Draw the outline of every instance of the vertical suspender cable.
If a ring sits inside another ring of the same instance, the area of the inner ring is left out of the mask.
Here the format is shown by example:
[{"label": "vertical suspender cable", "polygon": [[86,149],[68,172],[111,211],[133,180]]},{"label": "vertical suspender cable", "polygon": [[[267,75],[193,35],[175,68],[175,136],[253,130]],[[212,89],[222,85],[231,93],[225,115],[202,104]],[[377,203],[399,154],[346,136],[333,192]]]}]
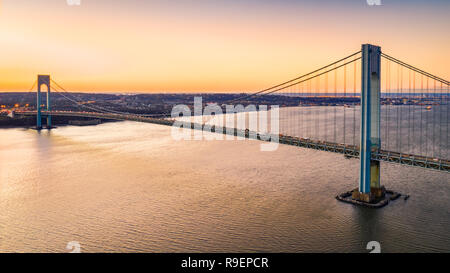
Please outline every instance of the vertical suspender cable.
[{"label": "vertical suspender cable", "polygon": [[345,64],[344,69],[344,88],[343,111],[343,143],[346,144],[346,83],[347,67]]},{"label": "vertical suspender cable", "polygon": [[320,139],[320,107],[318,103],[318,102],[320,98],[320,89],[319,91],[320,76],[318,77],[316,77],[316,86],[315,90],[316,98],[316,105],[317,103],[315,114],[316,115],[315,120],[315,137],[317,140]]},{"label": "vertical suspender cable", "polygon": [[444,148],[442,144],[442,124],[443,102],[442,98],[443,92],[443,84],[441,81],[441,86],[439,94],[440,99],[439,106],[439,147],[439,157],[442,158],[442,152]]},{"label": "vertical suspender cable", "polygon": [[325,137],[325,141],[328,141],[328,129],[327,122],[329,121],[328,117],[329,117],[328,109],[329,111],[328,104],[329,106],[328,100],[329,102],[328,85],[328,73],[326,73],[325,76],[325,94],[327,103],[326,103],[324,107],[325,107],[325,120],[324,125]]},{"label": "vertical suspender cable", "polygon": [[448,117],[449,116],[448,109],[449,99],[450,85],[447,84],[447,92],[445,98],[446,96],[445,105],[446,103],[446,108],[445,112],[446,114],[445,127],[447,132],[446,133],[446,137],[447,141],[445,147],[446,151],[446,158],[449,158],[450,153],[448,144],[449,140],[448,131],[448,124],[449,126]]},{"label": "vertical suspender cable", "polygon": [[[414,126],[415,120],[414,115],[415,109],[414,105],[410,105],[413,103],[413,99],[409,102],[410,106],[410,110],[412,107],[412,130],[412,136],[411,150],[410,148],[411,153],[414,153],[414,149],[416,145],[414,145],[415,143],[415,124]],[[416,76],[415,72],[412,73],[413,77],[413,91],[411,97],[414,98],[416,97],[416,91],[415,80]]]},{"label": "vertical suspender cable", "polygon": [[334,99],[336,103],[334,107],[334,143],[337,143],[337,136],[336,127],[336,123],[337,99],[337,69],[335,69],[334,72],[334,87],[335,97]]},{"label": "vertical suspender cable", "polygon": [[404,95],[405,99],[404,100],[404,104],[406,101],[406,110],[408,115],[407,116],[407,128],[408,140],[407,144],[405,148],[405,152],[408,153],[409,153],[412,141],[411,140],[412,133],[411,132],[411,127],[412,129],[411,122],[411,109],[410,98],[412,90],[411,77],[411,70],[408,70],[408,90]]},{"label": "vertical suspender cable", "polygon": [[[430,148],[431,147],[427,144],[429,143],[428,131],[430,123],[430,118],[428,117],[431,115],[427,112],[425,112],[425,128],[426,126],[425,135],[425,156],[429,157],[428,156],[428,152]],[[427,103],[428,103],[430,90],[429,87],[429,79],[427,76],[427,91],[426,95],[425,95],[427,99]]]},{"label": "vertical suspender cable", "polygon": [[388,119],[387,106],[388,96],[387,79],[388,75],[387,66],[388,65],[387,62],[388,62],[385,58],[385,71],[386,69],[385,76],[385,80],[384,78],[385,84],[385,111],[386,109],[385,115],[386,119],[385,122],[384,139],[382,142],[382,144],[386,143],[385,146],[387,151],[389,149],[388,142]]},{"label": "vertical suspender cable", "polygon": [[[397,107],[397,149],[401,156],[402,151],[401,146],[401,135],[402,127],[400,121],[401,121],[400,116],[401,104],[399,103]],[[399,67],[400,71],[400,92],[398,92],[398,95],[400,101],[403,91],[403,69],[400,65]]]},{"label": "vertical suspender cable", "polygon": [[406,97],[407,98],[406,100],[408,104],[407,106],[408,112],[408,143],[406,149],[408,151],[409,151],[411,142],[411,109],[409,101],[409,97],[411,92],[411,70],[409,70],[408,79],[408,91]]},{"label": "vertical suspender cable", "polygon": [[300,105],[301,124],[301,137],[303,138],[305,137],[304,126],[304,112],[302,100],[303,100],[304,92],[304,83],[299,83],[301,84],[301,88],[300,101],[299,103]]},{"label": "vertical suspender cable", "polygon": [[[388,101],[390,86],[389,88],[390,68],[391,70],[390,64],[388,60],[385,60],[385,71],[386,69],[385,76],[385,80],[384,78],[385,84],[385,90],[384,94],[385,98],[385,105],[386,109],[385,116],[386,114],[385,127],[385,140],[382,141],[382,146],[384,142],[387,150],[389,147],[389,142],[388,137],[389,139],[388,124],[387,101]],[[381,100],[382,94],[380,94],[380,118],[381,120],[382,113],[381,109],[382,105]],[[382,129],[380,125],[380,130],[383,130]],[[381,131],[380,132],[380,136],[381,135]],[[382,122],[382,120],[379,121]],[[381,85],[381,81],[380,84]],[[381,90],[381,86],[380,87]]]},{"label": "vertical suspender cable", "polygon": [[356,88],[357,70],[357,64],[358,63],[354,62],[354,75],[353,84],[354,82],[353,91],[353,108],[352,106],[353,112],[353,141],[352,145],[356,146],[356,107],[355,103],[356,97]]},{"label": "vertical suspender cable", "polygon": [[[432,156],[435,157],[435,148],[436,144],[435,135],[436,122],[435,115],[436,109],[432,109],[433,112],[432,117],[433,132],[432,151]],[[434,80],[433,83],[433,102],[435,101],[436,91],[436,80]]]},{"label": "vertical suspender cable", "polygon": [[419,153],[422,154],[423,138],[423,110],[421,104],[423,104],[423,99],[424,101],[423,94],[423,87],[424,89],[423,82],[423,75],[421,75],[421,94],[420,99],[421,103],[419,104],[420,118],[420,138],[419,143],[420,146]]},{"label": "vertical suspender cable", "polygon": [[[307,125],[308,133],[308,138],[312,138],[312,130],[311,126],[312,124],[311,119],[312,121],[311,114],[311,109],[312,108],[308,107],[308,127]],[[311,92],[312,94],[311,88],[312,86],[311,81],[313,80],[309,80],[308,83],[308,97],[309,99]]]}]

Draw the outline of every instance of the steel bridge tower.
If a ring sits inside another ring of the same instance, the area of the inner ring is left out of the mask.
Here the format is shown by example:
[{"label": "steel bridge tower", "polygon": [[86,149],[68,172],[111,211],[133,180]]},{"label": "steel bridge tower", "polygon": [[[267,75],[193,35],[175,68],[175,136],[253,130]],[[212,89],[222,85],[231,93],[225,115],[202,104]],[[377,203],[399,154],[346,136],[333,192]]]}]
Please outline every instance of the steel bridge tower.
[{"label": "steel bridge tower", "polygon": [[351,198],[366,202],[371,202],[385,195],[385,189],[380,184],[380,162],[371,159],[372,154],[381,148],[380,131],[380,100],[381,96],[380,83],[381,49],[380,47],[368,44],[362,44],[362,60],[361,64],[362,78],[361,98],[360,157],[359,191],[354,191]]},{"label": "steel bridge tower", "polygon": [[[36,127],[38,130],[42,129],[41,110],[41,86],[46,84],[47,90],[46,112],[51,110],[50,89],[50,76],[48,75],[38,75],[37,84],[37,101],[36,105],[37,113],[37,120]],[[52,128],[51,116],[49,113],[47,116],[47,128],[50,129]]]}]

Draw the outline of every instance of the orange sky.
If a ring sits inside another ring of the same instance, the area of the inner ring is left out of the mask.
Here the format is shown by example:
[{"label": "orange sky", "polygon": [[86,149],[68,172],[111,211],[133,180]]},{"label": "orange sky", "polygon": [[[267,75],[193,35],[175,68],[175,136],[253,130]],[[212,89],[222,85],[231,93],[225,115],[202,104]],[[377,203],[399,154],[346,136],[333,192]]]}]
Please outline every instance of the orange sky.
[{"label": "orange sky", "polygon": [[65,0],[2,0],[0,12],[0,33],[1,37],[0,64],[0,91],[28,91],[38,74],[48,74],[70,91],[124,92],[245,92],[258,90],[304,73],[359,50],[362,43],[379,44],[384,52],[446,79],[450,79],[450,36],[449,1],[385,1],[382,6],[368,6],[364,0],[323,1],[215,0],[131,1],[107,0],[82,0],[81,6],[68,6]]}]

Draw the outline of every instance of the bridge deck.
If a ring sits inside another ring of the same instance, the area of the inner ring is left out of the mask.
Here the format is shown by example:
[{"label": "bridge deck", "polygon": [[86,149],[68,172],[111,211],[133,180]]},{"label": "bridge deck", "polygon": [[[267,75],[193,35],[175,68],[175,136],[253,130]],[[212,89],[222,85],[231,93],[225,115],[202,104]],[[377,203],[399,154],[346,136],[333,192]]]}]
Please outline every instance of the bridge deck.
[{"label": "bridge deck", "polygon": [[[399,152],[380,150],[372,150],[372,160],[380,161],[418,167],[447,172],[450,172],[450,160],[442,159],[410,154],[404,154]],[[359,146],[342,144],[302,138],[290,136],[279,135],[279,143],[312,149],[342,154],[349,158],[354,157],[359,157],[360,151]],[[172,126],[175,121],[168,119],[155,118],[133,115],[113,114],[105,113],[83,112],[55,111],[50,112],[42,111],[42,117],[50,114],[54,116],[62,116],[83,117],[107,119],[118,120],[124,120],[141,122]],[[251,132],[234,128],[235,129],[218,131],[216,132],[226,134],[231,131],[234,136],[241,136],[247,138],[253,138],[265,141],[265,137],[256,133]],[[22,115],[36,115],[36,111],[16,111],[15,114]],[[193,123],[186,123],[187,127],[191,126],[191,129],[197,129]],[[212,131],[215,131],[213,127]]]}]

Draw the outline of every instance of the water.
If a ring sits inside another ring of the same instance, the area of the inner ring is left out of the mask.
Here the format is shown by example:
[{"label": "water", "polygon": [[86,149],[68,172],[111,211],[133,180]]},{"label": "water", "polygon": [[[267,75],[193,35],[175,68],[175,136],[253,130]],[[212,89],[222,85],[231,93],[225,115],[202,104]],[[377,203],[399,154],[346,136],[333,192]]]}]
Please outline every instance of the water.
[{"label": "water", "polygon": [[131,122],[119,122],[87,127],[60,127],[50,132],[19,129],[0,129],[0,252],[65,252],[67,243],[73,241],[80,242],[82,252],[336,252],[366,252],[367,241],[380,241],[382,252],[450,252],[450,174],[404,166],[382,163],[382,182],[387,188],[411,195],[409,201],[398,200],[383,209],[373,210],[338,202],[334,197],[338,194],[357,187],[359,161],[346,159],[341,155],[282,145],[274,152],[261,152],[259,141],[176,141],[171,138],[171,127]]}]

